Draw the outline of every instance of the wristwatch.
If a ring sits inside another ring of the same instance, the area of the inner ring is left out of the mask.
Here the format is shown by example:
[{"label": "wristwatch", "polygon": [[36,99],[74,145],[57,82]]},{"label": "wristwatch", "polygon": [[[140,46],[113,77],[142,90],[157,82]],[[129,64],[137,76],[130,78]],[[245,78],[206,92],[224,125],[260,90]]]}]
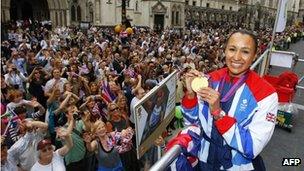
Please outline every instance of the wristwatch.
[{"label": "wristwatch", "polygon": [[223,110],[219,108],[219,109],[216,110],[210,113],[212,114],[214,119],[217,120],[223,118],[226,114]]}]

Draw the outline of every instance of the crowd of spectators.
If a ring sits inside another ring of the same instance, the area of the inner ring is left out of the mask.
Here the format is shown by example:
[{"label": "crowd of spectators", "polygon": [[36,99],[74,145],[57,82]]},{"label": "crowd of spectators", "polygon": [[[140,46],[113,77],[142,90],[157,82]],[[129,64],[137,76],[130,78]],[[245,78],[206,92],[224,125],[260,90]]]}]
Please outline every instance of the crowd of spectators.
[{"label": "crowd of spectators", "polygon": [[[1,170],[76,170],[138,170],[143,167],[147,168],[143,162],[136,159],[134,136],[134,114],[131,109],[144,95],[174,70],[179,70],[181,74],[177,83],[176,102],[177,106],[183,96],[184,85],[182,71],[192,68],[207,73],[225,66],[224,55],[225,41],[229,34],[238,28],[225,23],[220,27],[206,26],[201,28],[194,26],[188,27],[183,30],[166,28],[160,33],[148,28],[133,28],[134,33],[129,35],[116,33],[113,28],[101,28],[92,26],[88,29],[82,29],[78,27],[58,27],[51,29],[34,22],[24,22],[18,25],[12,21],[6,29],[2,30],[1,51]],[[304,37],[303,27],[290,26],[284,32],[277,35],[275,41],[275,49],[288,49],[290,45]],[[271,39],[271,28],[255,31],[259,39],[259,54],[266,50]],[[174,123],[167,130],[174,129]],[[125,33],[125,27],[120,31]]]}]

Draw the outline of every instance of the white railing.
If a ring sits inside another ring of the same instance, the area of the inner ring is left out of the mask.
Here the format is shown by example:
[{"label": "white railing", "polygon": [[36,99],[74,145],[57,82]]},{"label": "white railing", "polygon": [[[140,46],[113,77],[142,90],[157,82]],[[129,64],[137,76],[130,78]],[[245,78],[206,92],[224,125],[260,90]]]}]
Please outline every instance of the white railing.
[{"label": "white railing", "polygon": [[[270,49],[266,49],[260,57],[251,65],[250,69],[253,70],[262,62],[263,62],[263,59],[268,56],[269,50]],[[258,74],[259,72],[260,76],[264,73],[265,67],[266,66],[261,66],[259,69]]]}]

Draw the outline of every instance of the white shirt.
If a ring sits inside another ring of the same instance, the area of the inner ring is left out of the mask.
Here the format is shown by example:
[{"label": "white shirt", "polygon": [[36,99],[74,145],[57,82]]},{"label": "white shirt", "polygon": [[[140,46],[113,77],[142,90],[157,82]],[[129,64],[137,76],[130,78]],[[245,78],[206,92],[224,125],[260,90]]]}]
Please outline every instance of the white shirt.
[{"label": "white shirt", "polygon": [[66,171],[66,169],[64,163],[64,159],[63,157],[59,155],[58,150],[57,149],[53,154],[52,162],[50,164],[46,165],[42,165],[37,161],[31,169],[31,171]]},{"label": "white shirt", "polygon": [[[50,89],[54,87],[55,80],[54,78],[50,80],[46,83],[46,84],[44,88],[44,92],[48,92],[49,94]],[[60,78],[59,82],[58,80],[58,85],[61,93],[63,93],[64,90],[63,89],[64,84],[67,82],[68,82],[66,78]]]},{"label": "white shirt", "polygon": [[13,73],[8,73],[4,75],[6,84],[7,84],[11,86],[18,85],[19,89],[20,90],[24,92],[25,91],[23,86],[23,82],[27,81],[26,80],[26,77],[21,73],[17,74]]},{"label": "white shirt", "polygon": [[17,106],[20,106],[24,104],[30,104],[31,102],[32,101],[22,99],[21,101],[17,103],[13,102],[8,103],[6,107],[11,110],[13,111]]},{"label": "white shirt", "polygon": [[129,119],[134,125],[135,121],[135,115],[133,109],[135,105],[140,99],[139,99],[136,97],[134,97],[131,102],[130,106],[131,114]]}]

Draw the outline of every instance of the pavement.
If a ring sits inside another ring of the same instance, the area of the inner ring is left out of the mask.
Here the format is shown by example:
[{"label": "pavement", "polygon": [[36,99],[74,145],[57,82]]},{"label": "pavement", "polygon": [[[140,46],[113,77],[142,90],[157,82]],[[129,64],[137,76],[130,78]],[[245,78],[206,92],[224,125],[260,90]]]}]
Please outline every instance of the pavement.
[{"label": "pavement", "polygon": [[[304,107],[304,90],[297,89],[293,102],[298,108],[298,113],[293,115],[293,127],[291,128],[291,132],[286,131],[286,130],[279,127],[276,127],[274,134],[267,146],[264,149],[261,154],[264,160],[265,165],[267,170],[272,171],[304,171]],[[270,75],[278,75],[284,71],[289,70],[295,72],[300,79],[304,74],[304,62],[298,62],[294,68],[290,69],[279,67],[273,66],[270,71]],[[288,51],[294,52],[298,54],[300,59],[304,59],[304,40],[302,40],[292,45]],[[282,166],[283,158],[296,158],[296,157],[302,160],[300,166]],[[298,85],[304,86],[304,79]]]}]

